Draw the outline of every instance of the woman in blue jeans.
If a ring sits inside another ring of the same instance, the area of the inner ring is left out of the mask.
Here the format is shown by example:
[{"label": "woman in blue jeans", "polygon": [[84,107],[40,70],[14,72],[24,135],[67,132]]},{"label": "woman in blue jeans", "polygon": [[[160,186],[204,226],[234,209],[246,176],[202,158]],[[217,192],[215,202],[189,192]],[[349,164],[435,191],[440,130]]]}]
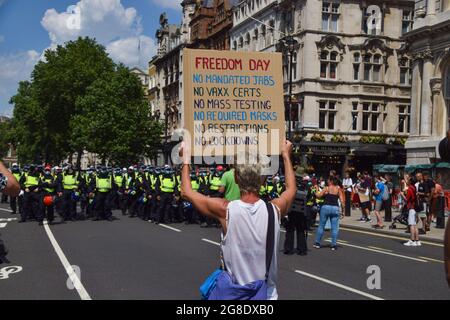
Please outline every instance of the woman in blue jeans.
[{"label": "woman in blue jeans", "polygon": [[337,240],[339,228],[339,223],[340,215],[344,212],[341,204],[345,203],[344,198],[343,190],[339,187],[337,178],[333,176],[330,176],[327,187],[323,189],[323,191],[315,195],[320,198],[324,197],[324,202],[321,208],[320,213],[320,219],[319,226],[317,231],[316,238],[314,245],[315,248],[319,248],[321,247],[320,243],[323,236],[325,224],[330,218],[331,224],[331,231],[332,239],[331,248],[334,252],[337,248]]}]

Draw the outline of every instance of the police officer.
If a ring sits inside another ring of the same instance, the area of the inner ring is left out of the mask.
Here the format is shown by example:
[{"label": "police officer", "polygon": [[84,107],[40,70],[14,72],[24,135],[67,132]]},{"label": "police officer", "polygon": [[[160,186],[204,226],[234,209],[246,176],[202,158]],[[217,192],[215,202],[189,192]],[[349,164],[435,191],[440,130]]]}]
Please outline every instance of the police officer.
[{"label": "police officer", "polygon": [[[18,208],[19,214],[22,215],[23,196],[19,196],[17,197],[11,197],[10,200],[10,206],[12,211],[12,215],[17,213],[17,206]],[[17,181],[19,182],[22,176],[22,174],[20,168],[17,163],[14,163],[11,168],[12,175],[16,178]]]},{"label": "police officer", "polygon": [[175,175],[176,179],[176,185],[174,195],[175,199],[174,200],[173,211],[174,209],[174,217],[175,221],[179,223],[183,222],[184,216],[184,212],[183,201],[181,197],[181,175],[179,170],[177,170]]},{"label": "police officer", "polygon": [[[148,196],[150,193],[149,186],[147,182],[146,171],[146,166],[141,166],[138,174],[135,180],[135,187],[137,194],[138,201],[137,204],[137,213],[138,217],[144,220],[147,214],[147,210]],[[134,217],[135,211],[130,217]]]},{"label": "police officer", "polygon": [[86,217],[90,218],[90,209],[88,209],[90,201],[88,189],[89,188],[92,177],[92,175],[94,171],[92,166],[90,166],[86,171],[81,174],[80,179],[80,200],[81,214]]},{"label": "police officer", "polygon": [[[185,207],[185,224],[197,224],[199,215],[195,207],[191,204]],[[200,179],[200,178],[196,173],[195,171],[192,171],[190,175],[191,182],[191,186],[194,191],[199,192],[201,184]]]},{"label": "police officer", "polygon": [[133,166],[129,168],[128,173],[129,184],[128,201],[128,209],[130,216],[130,217],[134,217],[137,215],[138,211],[138,200],[139,200],[138,196],[136,183],[137,175],[137,168]]},{"label": "police officer", "polygon": [[62,174],[61,174],[57,183],[58,187],[57,188],[58,196],[61,200],[62,218],[62,222],[69,221],[76,221],[77,212],[76,211],[76,193],[79,192],[79,175],[75,171],[71,164],[67,164],[63,170]]},{"label": "police officer", "polygon": [[[54,177],[51,172],[51,166],[46,166],[40,180],[40,187],[42,191],[42,195],[41,206],[39,213],[38,221],[41,223],[46,216],[49,224],[53,224],[54,218],[54,205],[53,200],[55,197],[57,184]],[[49,204],[45,204],[44,201],[45,197],[51,197],[52,200]]]},{"label": "police officer", "polygon": [[153,222],[156,220],[157,204],[158,204],[157,199],[157,195],[160,191],[159,188],[158,179],[159,181],[158,175],[155,168],[151,167],[149,168],[148,181],[150,193],[149,198],[148,219],[149,220]]},{"label": "police officer", "polygon": [[90,197],[95,193],[94,208],[94,217],[93,221],[97,221],[101,219],[105,219],[109,221],[113,221],[112,210],[112,200],[111,193],[116,190],[114,181],[107,168],[102,165],[98,170],[97,176],[92,181],[89,189]]},{"label": "police officer", "polygon": [[120,209],[121,207],[121,202],[123,201],[124,189],[123,190],[124,175],[122,174],[122,170],[119,168],[115,168],[114,171],[114,181],[117,187],[117,191],[113,196],[113,201],[114,209]]},{"label": "police officer", "polygon": [[[36,165],[30,165],[29,172],[25,173],[21,178],[19,182],[21,187],[24,191],[23,207],[20,223],[26,222],[26,221],[29,216],[34,218],[39,216],[40,203],[41,199],[39,186],[40,182],[40,175],[38,169]],[[41,226],[42,224],[40,221],[39,223]]]},{"label": "police officer", "polygon": [[176,180],[170,169],[170,167],[166,165],[162,173],[159,177],[159,199],[160,197],[159,203],[158,218],[156,223],[165,223],[163,222],[171,223],[173,216],[173,210],[172,206],[174,198],[174,193],[176,182]]},{"label": "police officer", "polygon": [[131,190],[133,186],[134,182],[134,174],[133,167],[131,166],[127,169],[129,170],[125,169],[124,177],[122,185],[122,190],[123,188],[124,192],[122,199],[123,199],[121,206],[122,215],[127,215],[127,211],[129,210],[131,201]]},{"label": "police officer", "polygon": [[[209,186],[209,196],[214,198],[218,198],[222,197],[222,195],[219,190],[221,186],[221,179],[224,172],[224,168],[220,165],[215,168],[211,168],[210,171],[208,184]],[[211,218],[206,218],[206,221],[200,226],[202,227],[206,227],[219,226],[219,225],[215,219]]]}]

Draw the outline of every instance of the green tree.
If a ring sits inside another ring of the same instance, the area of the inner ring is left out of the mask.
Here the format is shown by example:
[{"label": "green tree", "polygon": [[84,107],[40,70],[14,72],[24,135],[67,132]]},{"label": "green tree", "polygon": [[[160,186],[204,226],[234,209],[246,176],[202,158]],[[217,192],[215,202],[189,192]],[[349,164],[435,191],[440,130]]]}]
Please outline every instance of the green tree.
[{"label": "green tree", "polygon": [[160,141],[162,127],[160,123],[152,120],[147,103],[144,97],[142,86],[138,78],[123,65],[118,65],[109,79],[97,79],[88,89],[85,95],[78,98],[76,108],[83,111],[72,118],[71,131],[79,143],[85,146],[86,150],[96,153],[104,160],[109,159],[112,163],[123,166],[140,160],[142,155],[153,156]]},{"label": "green tree", "polygon": [[43,115],[43,128],[44,144],[40,143],[45,161],[59,160],[75,152],[81,153],[85,146],[74,134],[70,129],[72,119],[84,111],[77,107],[76,101],[85,94],[88,88],[98,79],[108,79],[114,71],[114,63],[107,54],[104,47],[98,44],[94,39],[86,38],[78,38],[78,40],[67,42],[64,46],[60,45],[54,50],[46,50],[45,55],[45,60],[38,63],[32,73],[33,96]]}]

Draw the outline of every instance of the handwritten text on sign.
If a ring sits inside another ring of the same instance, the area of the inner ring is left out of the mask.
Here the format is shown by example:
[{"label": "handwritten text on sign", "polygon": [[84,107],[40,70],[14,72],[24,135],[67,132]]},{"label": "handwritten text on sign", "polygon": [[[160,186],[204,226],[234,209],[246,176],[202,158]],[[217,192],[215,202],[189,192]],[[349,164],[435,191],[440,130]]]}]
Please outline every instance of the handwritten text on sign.
[{"label": "handwritten text on sign", "polygon": [[218,155],[232,155],[239,151],[240,146],[256,147],[259,153],[272,154],[278,154],[280,138],[284,136],[285,129],[282,80],[281,55],[273,53],[241,52],[202,50],[192,50],[186,49],[184,55],[184,69],[185,127],[191,135],[194,155],[199,156],[209,152]]}]

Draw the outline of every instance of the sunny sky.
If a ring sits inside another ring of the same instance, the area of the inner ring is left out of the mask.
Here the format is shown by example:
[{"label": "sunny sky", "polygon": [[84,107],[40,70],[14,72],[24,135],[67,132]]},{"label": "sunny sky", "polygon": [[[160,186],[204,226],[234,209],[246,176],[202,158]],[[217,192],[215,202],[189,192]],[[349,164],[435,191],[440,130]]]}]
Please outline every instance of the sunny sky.
[{"label": "sunny sky", "polygon": [[[140,66],[144,68],[149,60],[156,52],[156,44],[155,33],[159,25],[159,17],[162,12],[167,12],[169,19],[169,23],[181,23],[181,0],[31,0],[0,0],[0,115],[12,115],[13,106],[8,104],[10,97],[15,94],[18,81],[29,79],[31,71],[46,49],[50,48],[81,36],[89,36],[94,37],[107,48],[108,53],[117,62],[122,62],[131,67],[137,66],[140,61]],[[68,15],[67,11],[70,6],[80,13],[81,20],[80,28],[69,28],[67,24]],[[140,55],[138,50],[139,39],[141,44]]]}]

